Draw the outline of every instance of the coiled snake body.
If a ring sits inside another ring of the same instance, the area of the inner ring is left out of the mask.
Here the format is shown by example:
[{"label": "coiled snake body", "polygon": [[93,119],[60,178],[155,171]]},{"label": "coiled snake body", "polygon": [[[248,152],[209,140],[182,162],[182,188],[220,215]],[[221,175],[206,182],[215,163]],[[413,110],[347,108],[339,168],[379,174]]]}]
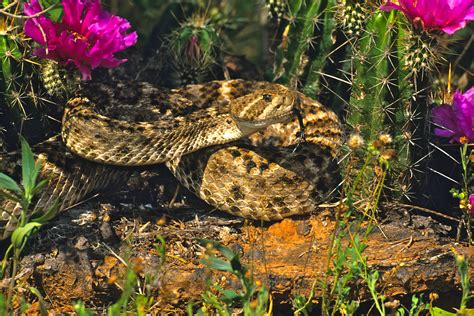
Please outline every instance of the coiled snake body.
[{"label": "coiled snake body", "polygon": [[[338,169],[334,157],[342,141],[342,133],[337,116],[312,99],[277,84],[237,80],[227,80],[187,86],[172,90],[161,89],[144,82],[91,83],[84,88],[83,96],[69,100],[63,118],[62,138],[68,149],[56,138],[39,145],[35,151],[43,162],[42,176],[50,178],[49,184],[37,197],[36,210],[44,209],[58,199],[62,210],[78,202],[91,192],[125,182],[131,172],[126,166],[132,166],[165,163],[182,184],[208,203],[224,211],[243,217],[266,220],[277,220],[288,216],[307,213],[317,209],[317,205],[326,200],[339,183]],[[0,201],[2,212],[1,237],[6,238],[15,227],[19,206],[10,201]],[[2,171],[8,173],[18,169],[17,155],[0,156]],[[300,125],[294,114],[296,110],[302,112],[306,141],[300,142]]]}]

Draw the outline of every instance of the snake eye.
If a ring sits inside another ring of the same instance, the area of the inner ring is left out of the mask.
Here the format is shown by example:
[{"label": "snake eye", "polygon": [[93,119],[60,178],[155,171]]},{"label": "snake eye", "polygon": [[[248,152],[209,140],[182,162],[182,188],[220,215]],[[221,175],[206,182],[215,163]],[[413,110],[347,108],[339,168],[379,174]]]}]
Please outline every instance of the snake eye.
[{"label": "snake eye", "polygon": [[263,94],[262,97],[265,102],[271,102],[272,100],[272,96],[269,94]]}]

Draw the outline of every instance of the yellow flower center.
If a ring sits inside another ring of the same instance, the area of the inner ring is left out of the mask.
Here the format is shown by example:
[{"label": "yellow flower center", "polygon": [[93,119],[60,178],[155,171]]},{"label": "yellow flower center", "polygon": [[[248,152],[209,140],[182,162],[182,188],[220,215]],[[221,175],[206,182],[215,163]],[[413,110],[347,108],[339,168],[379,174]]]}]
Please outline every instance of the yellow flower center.
[{"label": "yellow flower center", "polygon": [[459,140],[461,144],[465,144],[469,142],[469,138],[465,136],[460,137],[460,140]]},{"label": "yellow flower center", "polygon": [[87,42],[87,38],[81,34],[78,33],[74,31],[69,31],[70,34],[74,36],[74,42],[78,42],[76,41],[81,40]]}]

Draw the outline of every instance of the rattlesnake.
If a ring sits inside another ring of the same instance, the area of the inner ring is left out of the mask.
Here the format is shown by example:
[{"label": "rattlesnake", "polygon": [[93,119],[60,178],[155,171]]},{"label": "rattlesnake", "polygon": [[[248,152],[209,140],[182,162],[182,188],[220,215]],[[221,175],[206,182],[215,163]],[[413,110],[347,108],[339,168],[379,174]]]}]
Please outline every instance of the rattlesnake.
[{"label": "rattlesnake", "polygon": [[[342,133],[337,116],[317,102],[301,94],[277,84],[239,80],[226,80],[186,86],[179,89],[165,90],[144,82],[88,83],[79,97],[70,99],[64,109],[62,139],[70,151],[66,150],[57,137],[37,146],[38,159],[43,160],[42,177],[50,176],[49,185],[39,194],[36,201],[37,209],[45,208],[59,199],[61,211],[83,199],[88,193],[123,183],[132,172],[126,166],[154,164],[164,162],[181,183],[209,204],[235,215],[255,219],[276,220],[289,216],[311,212],[333,192],[339,182],[338,170],[334,157],[342,141]],[[19,213],[19,206],[12,202],[0,201],[3,210],[0,237],[8,237],[16,223],[10,215]],[[17,155],[0,156],[0,166],[7,172],[18,168]],[[302,112],[306,142],[300,142],[300,125],[293,114],[296,109]]]}]

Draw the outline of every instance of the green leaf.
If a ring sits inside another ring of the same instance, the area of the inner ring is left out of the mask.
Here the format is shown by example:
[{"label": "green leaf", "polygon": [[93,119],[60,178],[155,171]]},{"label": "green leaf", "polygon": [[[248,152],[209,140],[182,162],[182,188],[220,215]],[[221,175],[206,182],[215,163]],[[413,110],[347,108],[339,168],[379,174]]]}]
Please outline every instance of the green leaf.
[{"label": "green leaf", "polygon": [[22,249],[28,238],[39,229],[42,225],[42,224],[35,222],[30,222],[25,225],[21,227],[16,228],[13,232],[11,238],[12,244],[15,249]]},{"label": "green leaf", "polygon": [[229,248],[224,246],[218,242],[212,240],[206,239],[198,239],[198,240],[204,247],[208,247],[210,245],[215,249],[219,251],[223,256],[230,260],[234,258],[235,256],[234,252]]},{"label": "green leaf", "polygon": [[30,292],[35,295],[38,299],[38,300],[40,307],[40,314],[41,316],[48,315],[45,305],[44,299],[42,295],[39,291],[39,290],[33,287],[29,287]]},{"label": "green leaf", "polygon": [[379,274],[378,270],[376,270],[374,271],[368,275],[368,279],[367,280],[369,289],[376,289],[376,284],[378,280],[379,276]]},{"label": "green leaf", "polygon": [[135,291],[135,287],[137,283],[137,277],[133,270],[129,270],[127,275],[125,283],[123,287],[122,293],[119,299],[112,305],[108,307],[107,314],[110,316],[120,315],[124,315],[129,301],[132,297],[133,292]]},{"label": "green leaf", "polygon": [[32,222],[36,222],[42,224],[43,224],[55,217],[58,211],[60,205],[58,200],[56,200],[53,206],[52,206],[43,214],[39,217],[35,218],[32,219]]},{"label": "green leaf", "polygon": [[432,310],[432,316],[456,316],[456,314],[454,313],[449,312],[437,307],[433,307]]},{"label": "green leaf", "polygon": [[0,315],[7,315],[7,312],[9,308],[9,305],[7,301],[5,296],[4,295],[0,295]]},{"label": "green leaf", "polygon": [[76,312],[76,315],[79,316],[89,316],[93,315],[91,311],[86,308],[83,302],[79,301],[75,303],[74,302],[73,306]]},{"label": "green leaf", "polygon": [[35,168],[34,156],[30,147],[26,140],[21,136],[20,136],[22,156],[22,180],[24,181],[23,185],[25,186],[25,189],[32,189],[32,186],[30,184],[30,179],[32,178],[32,174]]},{"label": "green leaf", "polygon": [[230,290],[223,290],[222,293],[225,297],[227,299],[230,301],[232,301],[240,297],[242,297],[234,291]]},{"label": "green leaf", "polygon": [[22,136],[20,136],[22,155],[22,182],[23,184],[25,197],[28,199],[32,199],[32,194],[38,173],[41,166],[39,163],[35,163],[34,156],[31,148],[26,141]]},{"label": "green leaf", "polygon": [[238,259],[238,256],[229,248],[224,246],[219,243],[218,244],[216,247],[222,255],[228,259],[233,260],[236,256]]},{"label": "green leaf", "polygon": [[238,256],[236,254],[231,260],[230,262],[233,270],[235,271],[239,271],[245,273],[244,269],[240,261]]},{"label": "green leaf", "polygon": [[59,23],[62,21],[64,10],[63,6],[61,4],[61,0],[39,0],[40,5],[43,11],[44,10],[45,10],[53,6],[54,6],[52,9],[48,10],[45,14],[45,16],[54,22]]},{"label": "green leaf", "polygon": [[158,235],[157,238],[159,242],[159,244],[156,244],[155,248],[157,251],[159,255],[161,260],[161,264],[164,264],[166,260],[166,242],[164,238],[160,235]]},{"label": "green leaf", "polygon": [[32,191],[32,195],[34,195],[42,188],[48,184],[50,179],[44,179],[42,180],[37,184],[36,185],[33,189]]},{"label": "green leaf", "polygon": [[230,263],[226,261],[219,259],[215,257],[209,257],[206,259],[201,260],[201,263],[207,266],[211,269],[212,269],[229,272],[233,272],[233,269]]},{"label": "green leaf", "polygon": [[3,277],[5,274],[6,267],[7,265],[8,259],[12,250],[13,250],[13,246],[14,245],[10,244],[5,253],[4,257],[2,261],[1,269],[1,273],[0,277],[4,278]]},{"label": "green leaf", "polygon": [[3,189],[13,191],[17,193],[21,193],[21,190],[18,184],[10,177],[5,174],[1,173],[0,174],[0,189]]}]

